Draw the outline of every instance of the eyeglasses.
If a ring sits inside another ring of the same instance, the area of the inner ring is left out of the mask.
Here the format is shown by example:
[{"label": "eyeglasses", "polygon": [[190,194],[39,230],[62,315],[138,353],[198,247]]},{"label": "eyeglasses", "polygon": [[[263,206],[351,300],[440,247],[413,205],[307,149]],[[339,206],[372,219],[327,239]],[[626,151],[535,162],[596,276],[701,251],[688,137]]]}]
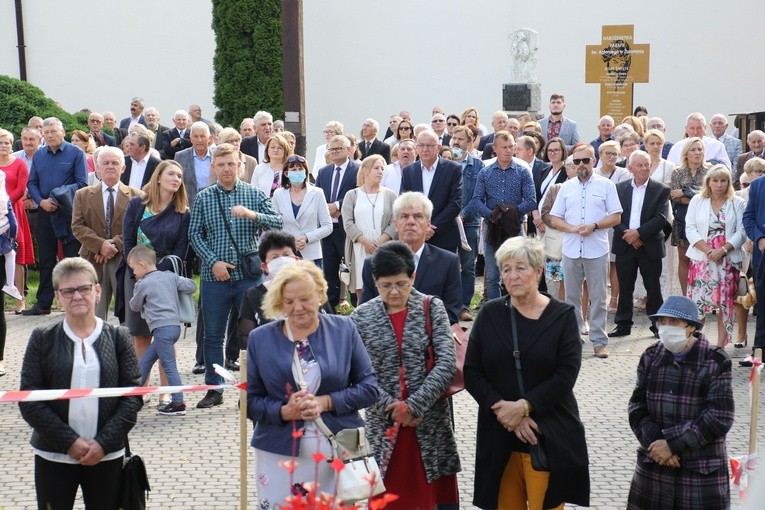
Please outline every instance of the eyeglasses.
[{"label": "eyeglasses", "polygon": [[419,149],[429,148],[430,149],[437,147],[438,144],[425,144],[421,143],[416,145],[416,148]]},{"label": "eyeglasses", "polygon": [[558,148],[551,148],[546,151],[549,153],[558,153],[562,152],[562,149]]},{"label": "eyeglasses", "polygon": [[333,130],[323,130],[322,133],[325,134],[329,134],[336,135],[336,132]]},{"label": "eyeglasses", "polygon": [[289,164],[298,162],[299,163],[306,163],[306,159],[300,156],[294,155],[290,156],[287,160],[288,165]]},{"label": "eyeglasses", "polygon": [[619,155],[615,152],[604,152],[604,155],[610,157],[615,157]]},{"label": "eyeglasses", "polygon": [[400,281],[402,282],[388,283],[389,282],[381,283],[377,283],[376,285],[379,291],[385,292],[389,292],[394,288],[400,292],[404,291],[412,285],[412,281]]},{"label": "eyeglasses", "polygon": [[85,296],[90,295],[94,288],[95,284],[87,284],[72,288],[67,288],[57,289],[61,296],[67,299],[72,299],[75,293],[78,292],[81,296]]},{"label": "eyeglasses", "polygon": [[591,162],[591,158],[587,157],[585,158],[575,158],[574,157],[573,162],[575,165],[580,165],[578,164],[582,163],[586,165],[590,163]]},{"label": "eyeglasses", "polygon": [[346,149],[348,148],[342,147],[335,147],[333,148],[331,147],[327,149],[329,153],[330,152],[338,152]]},{"label": "eyeglasses", "polygon": [[397,129],[400,131],[411,131],[412,128],[408,126],[402,126]]},{"label": "eyeglasses", "polygon": [[447,126],[454,127],[458,126],[458,123],[454,122],[447,122]]}]

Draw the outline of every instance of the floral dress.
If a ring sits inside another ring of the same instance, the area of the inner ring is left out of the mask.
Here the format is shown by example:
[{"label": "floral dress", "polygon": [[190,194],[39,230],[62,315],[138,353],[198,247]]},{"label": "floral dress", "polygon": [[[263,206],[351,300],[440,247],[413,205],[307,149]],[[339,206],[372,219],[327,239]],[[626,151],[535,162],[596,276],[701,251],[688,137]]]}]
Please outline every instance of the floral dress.
[{"label": "floral dress", "polygon": [[[719,264],[706,260],[700,261],[690,260],[687,295],[695,302],[702,317],[716,307],[720,308],[726,329],[726,344],[732,333],[735,304],[735,299],[741,267],[741,262],[733,263],[726,255]],[[726,244],[725,231],[726,218],[723,206],[718,215],[711,211],[707,239],[707,244],[714,250]]]}]

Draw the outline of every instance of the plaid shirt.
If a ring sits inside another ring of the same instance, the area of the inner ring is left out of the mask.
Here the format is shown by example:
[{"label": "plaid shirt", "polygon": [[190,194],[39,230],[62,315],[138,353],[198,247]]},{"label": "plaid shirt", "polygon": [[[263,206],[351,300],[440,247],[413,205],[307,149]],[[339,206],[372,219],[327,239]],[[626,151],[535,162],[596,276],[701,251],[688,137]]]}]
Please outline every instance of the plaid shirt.
[{"label": "plaid shirt", "polygon": [[[239,250],[243,254],[258,248],[258,235],[263,231],[282,228],[283,224],[282,217],[275,212],[270,201],[263,192],[247,183],[239,180],[231,191],[227,191],[217,183],[205,188],[198,193],[193,204],[189,229],[189,239],[201,262],[201,277],[203,281],[214,281],[211,268],[216,261],[229,262],[237,268],[230,273],[233,281],[244,279],[239,263],[239,257],[229,235],[224,222],[228,222]],[[243,218],[235,218],[231,213],[231,208],[236,205],[241,205],[257,213],[257,219],[253,221]],[[226,215],[221,215],[218,198]]]},{"label": "plaid shirt", "polygon": [[727,462],[725,438],[733,423],[734,417],[734,402],[731,383],[731,360],[723,350],[710,346],[703,335],[696,333],[697,339],[690,351],[679,361],[659,342],[648,348],[641,357],[637,372],[637,383],[630,400],[628,412],[630,425],[641,445],[638,452],[647,455],[646,448],[656,440],[665,438],[672,452],[678,455],[684,470],[704,470],[713,459]]},{"label": "plaid shirt", "polygon": [[718,140],[723,144],[728,155],[732,165],[735,165],[739,157],[742,153],[742,141],[726,133],[724,133]]}]

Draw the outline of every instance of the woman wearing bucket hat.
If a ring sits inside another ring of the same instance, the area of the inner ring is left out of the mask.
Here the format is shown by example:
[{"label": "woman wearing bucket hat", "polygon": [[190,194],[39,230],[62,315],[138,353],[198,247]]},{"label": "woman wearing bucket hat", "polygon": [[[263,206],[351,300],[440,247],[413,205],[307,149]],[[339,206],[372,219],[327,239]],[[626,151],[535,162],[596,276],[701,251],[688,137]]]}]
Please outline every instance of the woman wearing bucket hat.
[{"label": "woman wearing bucket hat", "polygon": [[691,299],[681,296],[670,296],[655,315],[660,341],[646,349],[639,362],[636,385],[628,407],[630,425],[640,443],[637,462],[628,497],[628,509],[654,508],[659,509],[724,509],[730,507],[730,492],[725,437],[734,420],[734,403],[731,384],[731,361],[723,349],[709,344],[703,335],[696,305]]}]

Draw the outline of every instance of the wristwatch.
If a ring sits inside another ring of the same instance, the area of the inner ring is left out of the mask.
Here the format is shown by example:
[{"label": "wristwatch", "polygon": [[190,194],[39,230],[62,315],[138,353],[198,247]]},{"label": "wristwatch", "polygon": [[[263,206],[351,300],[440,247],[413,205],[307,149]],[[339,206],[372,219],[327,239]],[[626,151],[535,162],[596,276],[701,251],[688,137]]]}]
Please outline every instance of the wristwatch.
[{"label": "wristwatch", "polygon": [[594,226],[593,231],[599,230],[599,227],[597,223],[594,223]]}]

